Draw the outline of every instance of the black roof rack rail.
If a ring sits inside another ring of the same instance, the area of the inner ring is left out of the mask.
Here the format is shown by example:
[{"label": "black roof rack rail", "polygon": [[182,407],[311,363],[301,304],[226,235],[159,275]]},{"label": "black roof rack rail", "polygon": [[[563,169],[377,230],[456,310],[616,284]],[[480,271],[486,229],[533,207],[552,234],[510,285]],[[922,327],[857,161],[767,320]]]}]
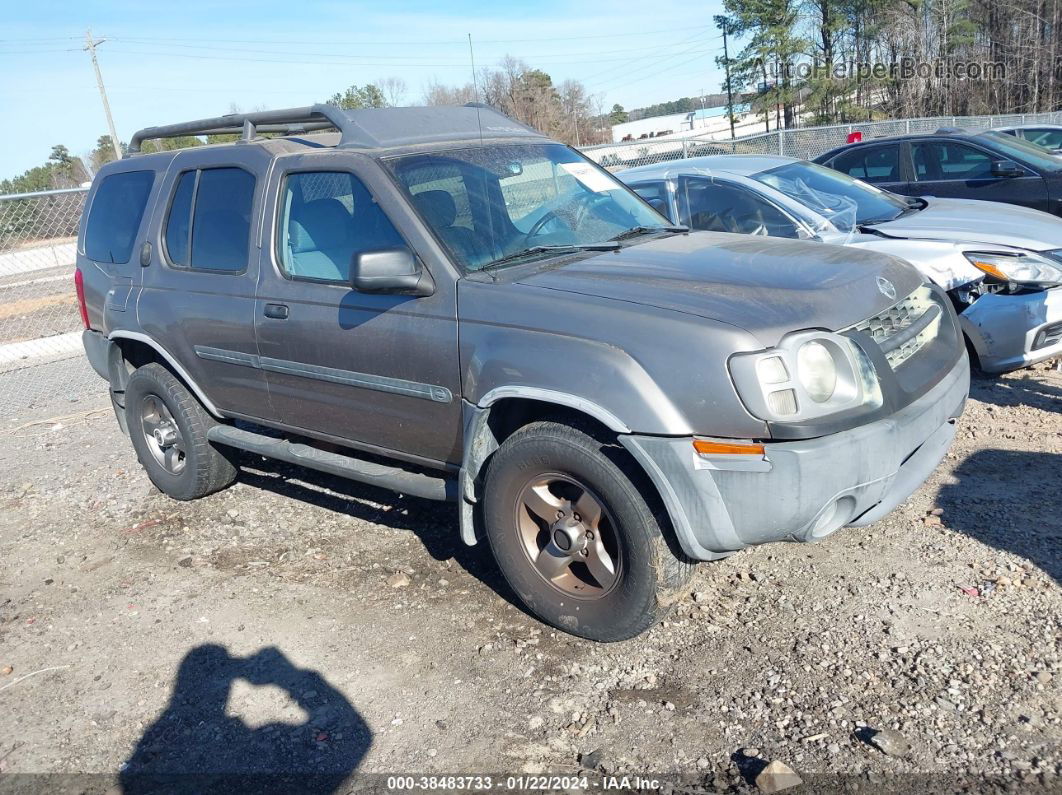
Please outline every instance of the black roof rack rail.
[{"label": "black roof rack rail", "polygon": [[279,133],[292,134],[331,129],[339,130],[342,144],[372,146],[374,142],[344,111],[334,105],[316,104],[311,106],[290,109],[228,114],[223,116],[141,129],[134,134],[128,146],[127,154],[132,155],[140,152],[141,144],[146,140],[194,135],[241,134],[241,141],[253,141],[259,133]]}]

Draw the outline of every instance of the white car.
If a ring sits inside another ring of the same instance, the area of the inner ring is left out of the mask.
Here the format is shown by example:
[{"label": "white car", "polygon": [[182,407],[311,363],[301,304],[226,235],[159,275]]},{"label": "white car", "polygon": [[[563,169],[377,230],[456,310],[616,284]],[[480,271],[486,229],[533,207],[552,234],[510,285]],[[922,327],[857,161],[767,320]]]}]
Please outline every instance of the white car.
[{"label": "white car", "polygon": [[1044,212],[1008,204],[962,199],[899,196],[814,163],[781,156],[723,155],[662,163],[622,171],[616,175],[672,221],[703,230],[808,239],[875,250],[908,260],[951,296],[976,363],[985,372],[998,373],[1016,369],[1062,354],[1062,219]]}]

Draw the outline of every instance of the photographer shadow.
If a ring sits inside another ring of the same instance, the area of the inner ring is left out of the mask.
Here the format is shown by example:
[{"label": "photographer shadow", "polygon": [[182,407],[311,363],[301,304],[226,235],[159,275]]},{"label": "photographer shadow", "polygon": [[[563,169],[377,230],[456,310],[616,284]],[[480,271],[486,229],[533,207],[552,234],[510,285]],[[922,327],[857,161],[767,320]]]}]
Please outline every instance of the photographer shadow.
[{"label": "photographer shadow", "polygon": [[[296,668],[280,651],[270,646],[247,658],[232,657],[224,646],[208,644],[193,648],[181,662],[169,703],[163,713],[143,734],[131,756],[122,767],[119,778],[122,791],[128,795],[155,793],[333,793],[353,774],[372,744],[372,731],[349,701],[316,671]],[[238,679],[255,686],[275,686],[286,692],[308,717],[301,723],[274,722],[252,728],[226,711],[232,688]]]}]

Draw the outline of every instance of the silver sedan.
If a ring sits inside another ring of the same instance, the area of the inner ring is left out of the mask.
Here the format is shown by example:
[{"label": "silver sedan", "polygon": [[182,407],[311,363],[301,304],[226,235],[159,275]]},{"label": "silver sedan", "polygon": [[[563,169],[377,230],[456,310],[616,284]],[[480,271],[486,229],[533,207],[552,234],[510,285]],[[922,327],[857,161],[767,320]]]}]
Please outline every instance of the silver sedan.
[{"label": "silver sedan", "polygon": [[972,200],[899,196],[819,165],[783,156],[723,155],[662,163],[621,171],[616,175],[672,221],[703,230],[806,239],[871,249],[906,259],[920,269],[924,275],[947,290],[955,303],[966,338],[982,371],[997,373],[1016,369],[1062,354],[1062,219],[1040,211],[1012,205]]}]

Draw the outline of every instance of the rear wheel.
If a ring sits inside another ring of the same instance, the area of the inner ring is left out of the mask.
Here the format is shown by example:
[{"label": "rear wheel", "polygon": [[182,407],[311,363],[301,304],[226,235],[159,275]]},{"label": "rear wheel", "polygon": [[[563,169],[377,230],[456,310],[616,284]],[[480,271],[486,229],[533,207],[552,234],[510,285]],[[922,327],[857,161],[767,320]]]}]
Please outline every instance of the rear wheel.
[{"label": "rear wheel", "polygon": [[555,422],[536,422],[514,433],[491,458],[485,484],[484,517],[488,540],[505,578],[527,607],[542,620],[573,634],[600,641],[619,641],[639,634],[666,615],[694,568],[676,557],[667,546],[659,520],[636,485],[642,479],[628,467],[618,446],[583,430]]},{"label": "rear wheel", "polygon": [[167,495],[180,500],[196,499],[219,490],[232,483],[236,476],[236,467],[209,443],[206,434],[215,421],[177,378],[160,364],[152,363],[139,368],[130,376],[125,392],[126,418],[133,446],[152,483]]}]

